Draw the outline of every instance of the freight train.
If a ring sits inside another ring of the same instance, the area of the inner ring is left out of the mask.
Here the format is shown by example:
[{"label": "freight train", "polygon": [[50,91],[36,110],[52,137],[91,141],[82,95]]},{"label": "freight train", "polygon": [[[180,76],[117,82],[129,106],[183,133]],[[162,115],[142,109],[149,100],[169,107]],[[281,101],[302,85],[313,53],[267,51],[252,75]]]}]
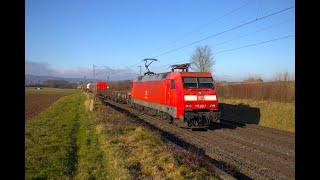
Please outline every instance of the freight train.
[{"label": "freight train", "polygon": [[194,128],[207,128],[212,122],[220,122],[220,115],[217,96],[216,89],[211,72],[188,72],[188,68],[191,64],[183,64],[181,65],[173,65],[171,71],[157,74],[152,72],[148,72],[143,76],[138,77],[132,81],[132,89],[129,91],[109,91],[106,96],[109,99],[119,102],[127,103],[136,109],[147,112],[152,112],[168,119],[170,123],[174,123],[181,127]]},{"label": "freight train", "polygon": [[98,95],[106,95],[107,91],[108,91],[109,87],[107,83],[108,82],[103,81],[99,81],[95,83],[89,83],[85,84],[85,87],[82,87],[82,89],[88,92],[90,92],[94,93]]}]

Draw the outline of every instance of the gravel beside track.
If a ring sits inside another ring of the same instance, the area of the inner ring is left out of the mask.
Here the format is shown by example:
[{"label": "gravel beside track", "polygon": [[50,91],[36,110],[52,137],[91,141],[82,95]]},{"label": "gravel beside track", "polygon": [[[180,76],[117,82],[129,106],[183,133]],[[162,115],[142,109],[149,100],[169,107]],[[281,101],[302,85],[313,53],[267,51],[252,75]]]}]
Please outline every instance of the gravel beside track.
[{"label": "gravel beside track", "polygon": [[103,100],[110,105],[115,106],[130,113],[139,118],[145,121],[153,126],[173,135],[179,139],[200,148],[206,156],[210,157],[215,162],[221,165],[221,167],[226,166],[234,171],[247,177],[255,179],[294,179],[295,167],[294,134],[274,129],[253,125],[243,125],[234,123],[230,121],[223,121],[222,124],[214,124],[212,129],[206,130],[201,130],[193,131],[190,129],[183,129],[168,123],[160,119],[137,111],[124,104],[119,104],[109,100],[105,99]]}]

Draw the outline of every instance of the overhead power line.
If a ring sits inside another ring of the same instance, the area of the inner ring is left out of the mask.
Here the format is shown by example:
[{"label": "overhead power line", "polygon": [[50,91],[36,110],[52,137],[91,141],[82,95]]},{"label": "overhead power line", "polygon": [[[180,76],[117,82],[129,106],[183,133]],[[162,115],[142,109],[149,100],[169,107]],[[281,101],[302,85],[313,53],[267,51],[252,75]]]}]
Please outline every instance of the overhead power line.
[{"label": "overhead power line", "polygon": [[270,29],[273,27],[281,25],[286,23],[290,21],[291,20],[292,20],[291,18],[280,22],[280,23],[273,24],[269,26],[264,27],[252,32],[238,36],[235,37],[231,39],[215,44],[213,45],[216,46],[217,46],[228,43],[235,40],[240,39],[244,37],[246,37],[254,34],[260,32]]},{"label": "overhead power line", "polygon": [[[222,19],[227,16],[232,14],[247,6],[249,3],[253,2],[253,0],[249,0],[240,6],[236,8],[231,10],[224,14],[216,18],[210,20],[206,23],[199,26],[201,27],[196,28],[191,31],[187,33],[181,38],[175,40],[170,43],[169,42],[166,46],[173,44],[182,40],[201,29],[209,25]],[[143,62],[139,60],[139,62],[135,64],[129,66],[134,67],[135,67]],[[160,50],[165,48],[158,48],[154,51]],[[146,57],[144,56],[140,58],[142,59]]]},{"label": "overhead power line", "polygon": [[[252,2],[254,1],[252,0],[250,0],[240,6],[235,8],[220,16],[210,20],[206,23],[201,25],[198,27],[183,35],[182,38],[177,39],[173,41],[172,42],[167,44],[166,46],[168,46],[172,44],[174,44],[178,42],[195,33],[196,32],[197,32],[207,26],[224,18],[225,17],[234,13],[245,7]],[[164,48],[157,48],[155,51],[156,51]]]},{"label": "overhead power line", "polygon": [[275,12],[258,18],[256,18],[247,22],[236,26],[229,29],[225,30],[224,31],[213,34],[201,39],[196,41],[194,41],[185,45],[181,46],[177,48],[172,49],[158,55],[153,57],[154,58],[155,58],[171,53],[187,47],[192,45],[203,41],[220,35],[234,30],[256,22],[273,16],[284,12],[294,8],[296,6],[292,6]]},{"label": "overhead power line", "polygon": [[[273,27],[281,25],[286,23],[290,21],[291,19],[292,21],[292,18],[288,18],[290,19],[287,19],[278,23],[273,24],[269,26],[264,27],[257,30],[243,35],[237,36],[231,39],[215,44],[214,45],[214,46],[218,46],[224,44],[226,44],[232,41],[243,38],[244,37],[246,37],[254,34],[260,32],[270,29]],[[160,66],[155,67],[157,68],[161,68],[167,66],[168,66],[172,63],[168,64],[162,65]],[[185,60],[183,61],[177,61],[173,63],[180,63],[185,62]]]},{"label": "overhead power line", "polygon": [[[288,36],[284,36],[269,40],[255,43],[250,44],[234,48],[225,50],[219,51],[213,53],[214,55],[219,54],[226,52],[233,51],[245,48],[256,46],[272,42],[280,40],[285,39],[292,37],[294,37],[294,35],[286,35]],[[170,66],[168,65],[179,63],[186,62],[186,60],[182,61],[179,61],[167,64],[160,66],[157,67],[157,69],[167,66]]]},{"label": "overhead power line", "polygon": [[256,46],[272,42],[280,40],[285,39],[292,37],[294,37],[294,35],[286,35],[288,36],[284,36],[277,38],[265,41],[255,43],[246,45],[240,47],[224,50],[213,53],[216,55],[222,53],[236,50],[250,47],[255,46]]}]

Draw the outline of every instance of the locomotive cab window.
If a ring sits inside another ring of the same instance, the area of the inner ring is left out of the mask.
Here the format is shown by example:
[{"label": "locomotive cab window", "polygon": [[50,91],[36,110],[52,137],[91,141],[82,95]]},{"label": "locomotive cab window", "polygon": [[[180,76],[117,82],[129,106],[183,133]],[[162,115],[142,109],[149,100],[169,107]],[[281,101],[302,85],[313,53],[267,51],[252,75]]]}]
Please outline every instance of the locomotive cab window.
[{"label": "locomotive cab window", "polygon": [[213,80],[210,76],[209,78],[207,77],[205,78],[198,78],[198,87],[201,88],[212,88],[214,87]]},{"label": "locomotive cab window", "polygon": [[175,89],[175,81],[173,80],[171,80],[171,89]]},{"label": "locomotive cab window", "polygon": [[198,86],[197,78],[190,77],[186,77],[184,78],[183,79],[184,83],[184,87],[187,88],[197,88]]},{"label": "locomotive cab window", "polygon": [[210,77],[202,77],[198,78],[194,77],[184,77],[183,80],[185,89],[186,88],[214,88],[213,79]]}]

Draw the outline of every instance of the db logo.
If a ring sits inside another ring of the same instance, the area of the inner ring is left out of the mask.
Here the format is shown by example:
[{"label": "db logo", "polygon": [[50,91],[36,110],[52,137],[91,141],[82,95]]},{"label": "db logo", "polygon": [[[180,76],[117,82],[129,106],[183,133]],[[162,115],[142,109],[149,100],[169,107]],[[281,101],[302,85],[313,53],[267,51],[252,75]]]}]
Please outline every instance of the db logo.
[{"label": "db logo", "polygon": [[201,100],[199,101],[204,100],[204,96],[198,96],[198,100]]}]

